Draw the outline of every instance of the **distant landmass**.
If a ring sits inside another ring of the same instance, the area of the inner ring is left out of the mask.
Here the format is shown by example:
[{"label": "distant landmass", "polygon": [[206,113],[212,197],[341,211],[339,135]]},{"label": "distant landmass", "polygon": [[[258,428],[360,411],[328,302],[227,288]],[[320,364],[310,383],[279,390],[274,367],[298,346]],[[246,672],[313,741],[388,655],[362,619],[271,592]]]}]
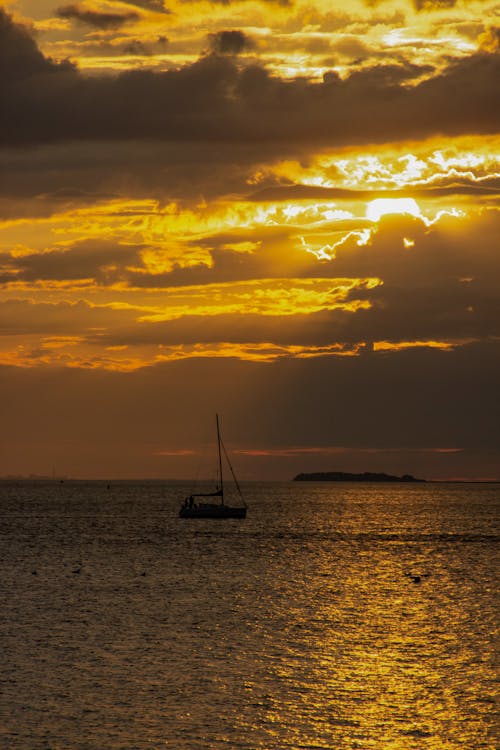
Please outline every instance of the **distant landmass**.
[{"label": "distant landmass", "polygon": [[395,476],[383,473],[366,472],[362,473],[330,472],[315,472],[311,473],[301,473],[295,476],[293,481],[320,481],[343,482],[425,482],[426,480],[417,478],[408,474],[401,476]]}]

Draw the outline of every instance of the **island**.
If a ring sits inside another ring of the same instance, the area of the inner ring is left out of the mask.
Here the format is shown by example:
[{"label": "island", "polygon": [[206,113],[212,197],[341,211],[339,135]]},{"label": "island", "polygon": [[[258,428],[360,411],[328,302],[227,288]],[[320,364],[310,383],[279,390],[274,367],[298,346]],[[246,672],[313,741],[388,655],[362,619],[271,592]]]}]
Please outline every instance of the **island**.
[{"label": "island", "polygon": [[362,473],[349,473],[336,471],[334,472],[323,472],[301,473],[295,476],[293,481],[309,481],[318,482],[322,481],[339,482],[425,482],[425,479],[420,479],[408,474],[400,476],[395,476],[383,473],[366,472]]}]

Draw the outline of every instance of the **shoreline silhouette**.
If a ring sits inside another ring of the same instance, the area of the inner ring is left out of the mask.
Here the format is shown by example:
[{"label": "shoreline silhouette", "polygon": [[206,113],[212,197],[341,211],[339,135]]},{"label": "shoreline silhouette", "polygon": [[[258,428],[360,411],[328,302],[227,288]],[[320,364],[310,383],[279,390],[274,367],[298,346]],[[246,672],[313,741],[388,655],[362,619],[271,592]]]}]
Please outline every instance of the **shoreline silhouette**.
[{"label": "shoreline silhouette", "polygon": [[369,472],[359,473],[353,473],[334,471],[336,472],[322,472],[300,473],[294,477],[293,481],[327,481],[350,482],[424,482],[427,480],[418,478],[408,474],[397,476],[384,473]]}]

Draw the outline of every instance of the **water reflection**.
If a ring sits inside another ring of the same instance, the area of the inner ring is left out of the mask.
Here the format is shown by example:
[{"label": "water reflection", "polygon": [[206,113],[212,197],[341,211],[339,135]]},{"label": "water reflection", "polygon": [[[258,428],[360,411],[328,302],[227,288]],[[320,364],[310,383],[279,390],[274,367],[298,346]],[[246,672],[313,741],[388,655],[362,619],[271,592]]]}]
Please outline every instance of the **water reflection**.
[{"label": "water reflection", "polygon": [[275,486],[256,487],[246,523],[181,525],[175,514],[185,488],[129,487],[100,496],[94,487],[23,494],[21,511],[18,497],[4,497],[1,553],[3,597],[0,619],[5,680],[3,701],[10,709],[0,729],[8,749],[63,748],[90,750],[97,748],[203,750],[221,747],[249,750],[324,748],[331,750],[492,750],[496,747],[493,718],[496,616],[495,577],[498,536],[494,508],[497,490],[474,490],[474,509],[467,488],[421,488],[402,493],[397,489]]}]

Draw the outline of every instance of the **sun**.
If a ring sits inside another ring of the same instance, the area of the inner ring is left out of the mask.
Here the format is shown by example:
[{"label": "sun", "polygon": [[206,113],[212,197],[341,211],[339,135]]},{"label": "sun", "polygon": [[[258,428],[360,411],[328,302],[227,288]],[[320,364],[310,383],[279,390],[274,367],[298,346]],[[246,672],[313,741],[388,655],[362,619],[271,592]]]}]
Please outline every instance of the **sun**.
[{"label": "sun", "polygon": [[409,214],[416,217],[421,217],[421,212],[419,207],[415,200],[411,198],[381,198],[373,200],[367,204],[366,213],[366,218],[372,221],[378,221],[382,216],[390,214]]}]

